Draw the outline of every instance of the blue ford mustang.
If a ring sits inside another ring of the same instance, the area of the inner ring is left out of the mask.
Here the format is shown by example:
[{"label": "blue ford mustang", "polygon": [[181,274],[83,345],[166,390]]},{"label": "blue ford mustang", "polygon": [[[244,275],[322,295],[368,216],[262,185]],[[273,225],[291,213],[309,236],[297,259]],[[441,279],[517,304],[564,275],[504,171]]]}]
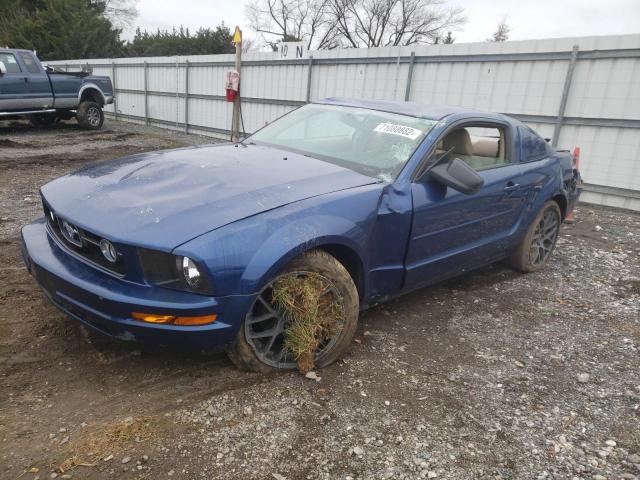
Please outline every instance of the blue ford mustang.
[{"label": "blue ford mustang", "polygon": [[434,107],[411,103],[330,98],[295,110],[253,134],[241,144],[221,144],[141,154],[89,166],[48,183],[41,188],[44,217],[21,230],[25,264],[55,306],[91,328],[122,340],[189,343],[205,347],[225,346],[237,366],[260,371],[297,365],[282,341],[291,320],[278,309],[271,295],[274,281],[284,275],[320,274],[344,302],[344,318],[333,337],[320,342],[315,353],[316,365],[322,367],[341,357],[353,339],[359,310],[407,292],[505,258],[516,269],[529,273],[545,266],[554,247],[561,222],[579,197],[580,180],[569,153],[557,151],[528,127],[507,116],[448,107]]}]

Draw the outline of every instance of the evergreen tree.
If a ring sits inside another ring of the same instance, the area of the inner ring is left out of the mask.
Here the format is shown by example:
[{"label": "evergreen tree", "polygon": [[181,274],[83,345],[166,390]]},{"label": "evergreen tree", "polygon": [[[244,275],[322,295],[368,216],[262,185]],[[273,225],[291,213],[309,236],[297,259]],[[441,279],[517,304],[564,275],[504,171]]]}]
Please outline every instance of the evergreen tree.
[{"label": "evergreen tree", "polygon": [[177,29],[174,27],[171,32],[158,29],[155,33],[151,33],[137,29],[133,41],[126,45],[126,56],[133,57],[212,54],[229,53],[235,52],[232,42],[233,35],[229,28],[222,24],[214,29],[206,28],[199,28],[194,35],[188,29],[181,26]]},{"label": "evergreen tree", "polygon": [[14,47],[30,49],[36,51],[42,60],[51,60],[114,57],[121,55],[123,44],[119,37],[120,31],[114,28],[108,19],[103,16],[100,6],[95,6],[85,0],[45,0],[32,12],[27,14],[23,21],[16,25],[10,33],[9,43]]},{"label": "evergreen tree", "polygon": [[132,2],[124,0],[0,0],[0,45],[35,50],[42,60],[52,60],[149,56],[164,56],[233,53],[232,32],[223,24],[214,28],[200,28],[194,33],[182,26],[168,31],[159,30],[151,33],[137,29],[133,41],[125,45],[120,39],[120,30],[114,27],[110,20],[117,12],[115,7],[124,7]]}]

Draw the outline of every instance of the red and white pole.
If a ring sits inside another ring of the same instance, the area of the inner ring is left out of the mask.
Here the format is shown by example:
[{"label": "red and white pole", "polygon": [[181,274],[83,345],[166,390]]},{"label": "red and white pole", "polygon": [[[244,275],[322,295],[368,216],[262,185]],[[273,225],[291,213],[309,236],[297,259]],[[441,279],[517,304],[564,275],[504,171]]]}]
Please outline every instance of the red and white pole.
[{"label": "red and white pole", "polygon": [[[575,147],[573,153],[573,168],[575,171],[579,171],[580,157],[580,147]],[[574,214],[572,209],[572,211],[568,212],[565,218],[565,223],[569,223],[570,224],[575,222]]]}]

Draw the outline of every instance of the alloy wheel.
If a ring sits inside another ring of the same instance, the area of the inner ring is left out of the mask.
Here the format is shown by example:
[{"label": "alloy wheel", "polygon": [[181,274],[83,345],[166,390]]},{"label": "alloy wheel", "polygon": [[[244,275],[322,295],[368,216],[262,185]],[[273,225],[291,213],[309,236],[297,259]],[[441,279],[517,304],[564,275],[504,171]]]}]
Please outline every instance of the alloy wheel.
[{"label": "alloy wheel", "polygon": [[90,125],[94,127],[95,127],[99,126],[101,118],[101,114],[99,109],[96,107],[90,107],[87,112],[87,120]]},{"label": "alloy wheel", "polygon": [[559,228],[559,220],[556,213],[552,210],[547,210],[536,227],[532,240],[530,248],[530,258],[532,263],[537,266],[542,264],[547,260],[551,253],[555,244],[557,237]]},{"label": "alloy wheel", "polygon": [[[285,333],[292,320],[274,304],[272,296],[274,285],[283,276],[279,276],[268,284],[258,295],[245,319],[244,330],[246,340],[260,361],[270,366],[280,369],[293,369],[297,367],[297,363],[290,352],[284,347]],[[319,361],[329,353],[338,340],[344,328],[344,319],[337,327],[335,335],[328,339],[321,342],[315,352],[315,362]],[[331,281],[325,277],[321,277],[330,285],[321,295],[332,295],[341,300],[342,295]],[[293,275],[302,280],[311,272],[297,272],[284,273],[284,275]]]}]

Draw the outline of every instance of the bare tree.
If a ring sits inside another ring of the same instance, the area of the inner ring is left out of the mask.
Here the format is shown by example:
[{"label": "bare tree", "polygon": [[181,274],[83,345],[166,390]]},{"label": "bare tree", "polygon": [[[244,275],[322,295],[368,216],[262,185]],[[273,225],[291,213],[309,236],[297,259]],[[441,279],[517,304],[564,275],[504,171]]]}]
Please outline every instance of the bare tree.
[{"label": "bare tree", "polygon": [[510,33],[512,29],[507,23],[507,17],[506,15],[499,20],[496,30],[492,35],[487,41],[496,42],[502,42],[508,40]]},{"label": "bare tree", "polygon": [[341,37],[354,47],[369,47],[392,46],[433,43],[449,28],[458,27],[466,22],[461,9],[446,7],[444,0],[332,0],[333,9],[332,13],[337,22]]},{"label": "bare tree", "polygon": [[242,49],[243,53],[247,53],[251,52],[258,51],[259,47],[255,39],[253,38],[243,38],[242,41]]},{"label": "bare tree", "polygon": [[132,27],[139,13],[137,7],[138,0],[97,0],[92,2],[103,9],[104,14],[111,22],[115,27],[123,29],[130,28]]},{"label": "bare tree", "polygon": [[359,47],[371,47],[409,45],[423,43],[434,43],[443,35],[447,28],[453,28],[461,25],[466,21],[461,9],[445,7],[445,0],[255,0],[247,7],[247,13],[251,26],[258,32],[263,34],[271,44],[281,41],[305,40],[310,48]]},{"label": "bare tree", "polygon": [[264,41],[274,49],[280,41],[306,41],[308,48],[331,48],[335,46],[333,39],[335,30],[329,20],[329,0],[255,0],[246,6],[246,14],[252,28],[263,36]]}]

